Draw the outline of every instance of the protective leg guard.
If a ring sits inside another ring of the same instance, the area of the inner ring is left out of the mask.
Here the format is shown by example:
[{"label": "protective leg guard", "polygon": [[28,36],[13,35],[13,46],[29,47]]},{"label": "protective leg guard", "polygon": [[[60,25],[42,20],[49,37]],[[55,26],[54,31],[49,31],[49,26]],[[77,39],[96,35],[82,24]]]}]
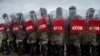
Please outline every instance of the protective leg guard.
[{"label": "protective leg guard", "polygon": [[29,54],[29,56],[31,56],[35,55],[35,51],[36,47],[35,49],[36,46],[34,42],[32,45],[31,43],[31,48]]},{"label": "protective leg guard", "polygon": [[19,42],[18,45],[17,49],[18,47],[18,55],[20,55],[24,54],[24,50],[25,52],[23,42]]},{"label": "protective leg guard", "polygon": [[94,56],[98,56],[97,47],[97,45],[91,45],[91,50],[92,48],[91,55]]},{"label": "protective leg guard", "polygon": [[59,56],[64,56],[64,45],[56,45],[56,51],[57,51],[56,55]]},{"label": "protective leg guard", "polygon": [[9,45],[8,47],[7,41],[3,41],[1,48],[2,48],[3,54],[4,55],[10,54],[9,49]]},{"label": "protective leg guard", "polygon": [[43,56],[47,56],[48,47],[47,44],[42,44],[41,47],[41,51]]}]

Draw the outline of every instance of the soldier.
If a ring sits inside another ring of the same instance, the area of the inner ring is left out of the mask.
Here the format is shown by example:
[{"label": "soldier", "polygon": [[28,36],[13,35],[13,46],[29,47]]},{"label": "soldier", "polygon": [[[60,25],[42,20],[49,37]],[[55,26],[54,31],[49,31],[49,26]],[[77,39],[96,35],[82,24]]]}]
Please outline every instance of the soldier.
[{"label": "soldier", "polygon": [[2,45],[2,41],[4,37],[3,33],[4,31],[4,23],[2,18],[0,18],[0,52],[2,52],[1,45]]},{"label": "soldier", "polygon": [[[41,52],[43,56],[47,56],[48,46],[48,29],[44,29],[43,31],[38,31],[40,35],[39,36],[39,41],[41,48]],[[40,8],[40,13],[41,19],[39,20],[43,20],[42,19],[46,21],[42,22],[45,24],[46,28],[48,28],[48,22],[49,24],[48,20],[47,11],[45,8]],[[39,24],[37,30],[39,30],[39,26],[42,26],[40,25]],[[40,27],[40,29],[41,29],[41,28]]]},{"label": "soldier", "polygon": [[25,48],[24,41],[27,36],[26,37],[26,33],[23,25],[24,21],[23,14],[22,13],[18,13],[16,14],[17,18],[15,22],[18,24],[19,30],[18,32],[15,32],[16,39],[17,47],[18,50],[17,51],[18,55],[20,55],[24,54],[25,50],[27,51]]},{"label": "soldier", "polygon": [[68,36],[67,41],[68,39],[67,43],[68,41],[67,46],[67,56],[71,56],[72,55],[76,56],[80,56],[80,35],[82,34],[78,34],[77,32],[77,34],[70,32],[70,24],[69,24],[72,19],[80,20],[78,19],[82,18],[80,16],[75,13],[77,13],[76,10],[77,10],[75,6],[71,6],[69,9],[69,15],[67,23],[67,27],[66,27],[68,31],[67,32]]},{"label": "soldier", "polygon": [[37,18],[36,17],[35,11],[30,11],[30,17],[32,21],[32,23],[34,26],[35,30],[29,33],[28,34],[27,42],[30,46],[31,47],[29,55],[32,56],[32,53],[33,55],[37,53],[34,52],[36,52],[36,48],[37,36],[36,26],[35,23]]},{"label": "soldier", "polygon": [[9,50],[8,41],[7,41],[9,37],[9,34],[8,33],[10,28],[9,25],[10,27],[10,22],[7,14],[3,14],[3,16],[2,16],[4,20],[4,29],[5,27],[3,34],[4,38],[2,39],[2,43],[1,47],[3,51],[4,54],[9,54]]},{"label": "soldier", "polygon": [[[98,56],[100,56],[100,40],[99,42],[100,38],[100,34],[96,34],[97,39],[96,37],[98,44],[97,50],[98,52]],[[98,16],[95,18],[98,20],[100,20],[100,12],[99,10]]]},{"label": "soldier", "polygon": [[88,56],[86,55],[90,56],[90,44],[89,40],[90,40],[88,36],[88,26],[86,24],[86,28],[85,31],[83,35],[83,37],[81,37],[81,55],[84,56]]},{"label": "soldier", "polygon": [[9,42],[9,46],[11,52],[12,51],[16,52],[17,51],[16,38],[16,37],[13,31],[12,24],[15,20],[16,22],[16,15],[15,14],[11,14],[10,16],[11,20],[11,25],[10,23],[11,28],[11,32],[10,36],[12,36],[8,38]]},{"label": "soldier", "polygon": [[[100,56],[100,34],[96,34],[97,39],[96,37],[98,44],[97,50],[98,52],[98,56]],[[100,9],[98,13],[95,17],[96,20],[100,20]]]},{"label": "soldier", "polygon": [[[91,51],[91,55],[93,56],[97,56],[97,47],[98,45],[96,39],[98,35],[97,33],[96,35],[94,28],[93,31],[90,35],[91,39],[90,38],[91,44],[90,42],[91,47],[90,45],[91,49],[90,47]],[[93,8],[89,8],[87,12],[87,19],[86,17],[87,21],[89,19],[94,19],[95,20],[97,18],[94,18],[95,9]]]},{"label": "soldier", "polygon": [[51,14],[48,14],[49,21],[48,26],[48,55],[46,56],[51,56],[52,54],[51,50],[52,52],[52,46],[50,42],[51,39],[50,39],[52,36],[52,26],[51,21],[52,17]]},{"label": "soldier", "polygon": [[94,19],[94,17],[95,9],[93,8],[89,8],[87,11],[86,19],[88,20],[89,19]]},{"label": "soldier", "polygon": [[90,40],[91,50],[92,48],[91,53],[91,55],[94,56],[98,56],[97,50],[97,46],[98,44],[96,40],[96,33],[94,29],[94,27],[92,27],[92,31],[93,32],[89,33]]},{"label": "soldier", "polygon": [[[91,56],[92,53],[94,52],[93,49],[97,50],[95,48],[93,48],[93,45],[90,44],[97,41],[92,41],[92,37],[91,36],[93,36],[93,39],[96,40],[96,39],[94,39],[94,38],[96,38],[96,36],[94,37],[95,33],[93,35],[90,36],[90,34],[88,34],[88,29],[89,27],[88,27],[88,24],[86,24],[86,30],[85,31],[86,31],[85,34],[83,35],[83,37],[82,37],[82,44],[81,44],[81,55],[86,56],[88,55],[88,56]],[[93,15],[94,16],[94,12],[96,11],[93,8],[89,8],[87,12],[86,19],[88,21],[89,19],[94,19]],[[91,52],[91,50],[93,51]],[[96,51],[95,54],[96,54]],[[92,41],[92,42],[91,42]],[[92,47],[92,48],[91,47]]]},{"label": "soldier", "polygon": [[[52,46],[52,55],[55,56],[55,55],[60,56],[64,56],[64,32],[60,33],[62,32],[52,32],[52,35],[50,39],[50,42]],[[63,17],[63,9],[60,7],[59,6],[56,10],[56,19],[54,19],[55,20],[60,20],[58,19],[64,20]],[[54,28],[53,23],[53,17],[51,21],[52,23],[52,28],[53,26]],[[62,27],[65,27],[63,25],[65,24],[63,23]],[[54,16],[54,15],[53,14],[53,16]],[[63,30],[64,30],[64,29],[63,28]],[[58,31],[59,31],[59,30],[58,29]]]}]

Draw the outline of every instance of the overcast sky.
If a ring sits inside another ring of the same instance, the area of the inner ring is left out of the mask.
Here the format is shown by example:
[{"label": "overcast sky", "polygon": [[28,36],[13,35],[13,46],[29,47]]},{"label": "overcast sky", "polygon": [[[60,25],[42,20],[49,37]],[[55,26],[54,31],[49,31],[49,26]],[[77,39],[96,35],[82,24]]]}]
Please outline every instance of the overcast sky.
[{"label": "overcast sky", "polygon": [[20,12],[26,13],[31,10],[35,10],[35,11],[39,10],[40,7],[43,7],[47,8],[48,12],[49,12],[56,9],[57,7],[61,7],[67,10],[68,10],[69,7],[73,5],[77,7],[77,9],[81,9],[80,10],[79,14],[80,13],[84,12],[81,10],[85,10],[91,7],[96,8],[94,9],[99,10],[100,8],[100,0],[0,0],[0,16],[4,13],[8,13],[8,14]]}]

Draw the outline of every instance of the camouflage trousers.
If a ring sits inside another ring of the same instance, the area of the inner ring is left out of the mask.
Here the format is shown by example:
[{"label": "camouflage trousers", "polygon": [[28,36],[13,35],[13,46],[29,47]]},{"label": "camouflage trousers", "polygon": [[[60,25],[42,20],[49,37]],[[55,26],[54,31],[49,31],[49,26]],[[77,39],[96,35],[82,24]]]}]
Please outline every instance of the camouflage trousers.
[{"label": "camouflage trousers", "polygon": [[67,46],[66,44],[66,48],[67,52],[66,50],[67,56],[80,56],[80,46],[77,46],[73,44],[68,44]]}]

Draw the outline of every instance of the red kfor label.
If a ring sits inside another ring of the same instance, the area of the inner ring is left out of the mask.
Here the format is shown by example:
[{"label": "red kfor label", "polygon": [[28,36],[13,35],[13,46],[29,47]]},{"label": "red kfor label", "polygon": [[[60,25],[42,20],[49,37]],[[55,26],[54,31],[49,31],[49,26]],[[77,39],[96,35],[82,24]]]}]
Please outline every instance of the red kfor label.
[{"label": "red kfor label", "polygon": [[25,21],[24,26],[27,32],[31,32],[35,30],[34,26],[33,25],[31,20],[30,20],[26,22]]},{"label": "red kfor label", "polygon": [[57,20],[53,20],[52,23],[52,32],[57,33],[64,33],[64,19],[59,19]]},{"label": "red kfor label", "polygon": [[0,32],[4,31],[4,24],[2,22],[0,25]]},{"label": "red kfor label", "polygon": [[8,28],[5,30],[8,32],[10,32],[10,29]]},{"label": "red kfor label", "polygon": [[4,24],[4,31],[8,33],[11,32],[11,25],[13,24]]},{"label": "red kfor label", "polygon": [[96,20],[90,19],[92,20],[88,20],[88,27],[89,25],[88,31],[91,32],[92,32],[94,29],[97,34],[100,34],[100,20]]},{"label": "red kfor label", "polygon": [[74,33],[84,32],[85,30],[85,20],[73,20],[75,19],[71,20],[70,27],[71,32]]},{"label": "red kfor label", "polygon": [[14,32],[18,32],[19,31],[19,27],[17,22],[13,22],[11,26],[12,26],[13,33]]},{"label": "red kfor label", "polygon": [[43,19],[38,20],[36,23],[38,27],[38,31],[41,32],[49,30],[48,29],[47,23],[46,22],[46,18],[41,18]]}]

